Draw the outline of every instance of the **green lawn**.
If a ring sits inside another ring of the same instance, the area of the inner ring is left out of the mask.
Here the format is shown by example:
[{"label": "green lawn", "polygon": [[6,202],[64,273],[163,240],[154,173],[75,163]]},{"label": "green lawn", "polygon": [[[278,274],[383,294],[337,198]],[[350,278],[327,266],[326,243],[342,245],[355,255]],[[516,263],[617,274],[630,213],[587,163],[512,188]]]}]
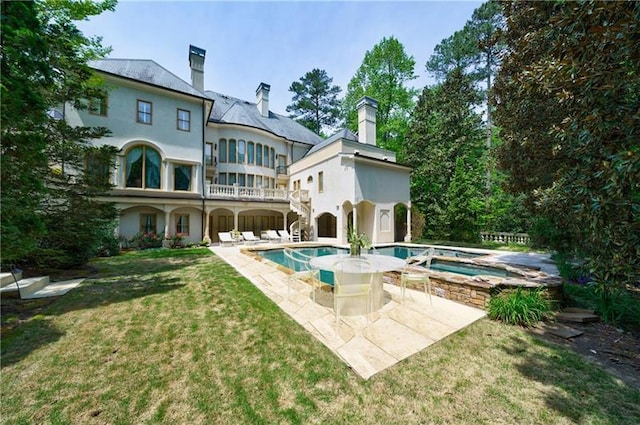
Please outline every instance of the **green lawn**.
[{"label": "green lawn", "polygon": [[640,393],[565,349],[539,342],[521,329],[483,320],[365,381],[358,377],[326,347],[316,340],[231,267],[205,249],[182,249],[131,253],[95,262],[100,274],[2,336],[2,386],[0,420],[8,424],[127,424],[131,423],[214,424],[338,423],[343,424],[465,424],[636,424],[640,422]]}]

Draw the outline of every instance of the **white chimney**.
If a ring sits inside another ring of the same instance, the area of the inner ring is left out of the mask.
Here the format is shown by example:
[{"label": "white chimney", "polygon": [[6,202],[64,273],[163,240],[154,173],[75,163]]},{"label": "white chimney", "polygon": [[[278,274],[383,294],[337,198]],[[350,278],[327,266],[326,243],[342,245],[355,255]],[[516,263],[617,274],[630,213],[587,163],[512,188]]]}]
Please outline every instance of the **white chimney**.
[{"label": "white chimney", "polygon": [[192,85],[196,90],[204,91],[204,63],[206,51],[205,50],[192,45],[189,45],[189,60],[191,71],[191,75]]},{"label": "white chimney", "polygon": [[265,83],[261,82],[256,91],[257,107],[263,117],[269,117],[269,97],[270,85]]},{"label": "white chimney", "polygon": [[378,102],[370,97],[364,96],[357,102],[358,120],[358,138],[360,143],[376,145],[376,115]]}]

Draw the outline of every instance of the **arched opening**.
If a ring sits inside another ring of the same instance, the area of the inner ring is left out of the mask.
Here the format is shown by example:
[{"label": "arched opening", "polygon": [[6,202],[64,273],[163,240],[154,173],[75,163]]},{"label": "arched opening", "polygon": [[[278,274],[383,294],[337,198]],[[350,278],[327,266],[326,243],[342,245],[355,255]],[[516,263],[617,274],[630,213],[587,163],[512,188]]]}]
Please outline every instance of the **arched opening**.
[{"label": "arched opening", "polygon": [[335,216],[329,213],[324,213],[317,218],[317,237],[336,238],[337,236],[337,220]]},{"label": "arched opening", "polygon": [[402,204],[396,204],[394,207],[394,223],[395,227],[394,236],[394,242],[403,242],[406,234],[407,234],[407,209],[406,205]]}]

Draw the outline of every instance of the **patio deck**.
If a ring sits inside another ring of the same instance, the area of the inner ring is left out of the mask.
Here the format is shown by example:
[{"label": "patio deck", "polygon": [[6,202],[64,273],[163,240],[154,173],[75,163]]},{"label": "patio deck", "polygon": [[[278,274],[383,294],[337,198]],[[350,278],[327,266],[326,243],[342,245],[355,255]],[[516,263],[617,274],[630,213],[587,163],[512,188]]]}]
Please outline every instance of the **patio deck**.
[{"label": "patio deck", "polygon": [[384,284],[385,302],[382,308],[371,315],[368,327],[364,316],[343,316],[341,325],[336,328],[331,293],[317,292],[315,304],[311,297],[311,286],[301,283],[293,284],[288,298],[287,275],[269,263],[261,262],[241,253],[240,247],[216,247],[209,249],[235,268],[283,310],[332,351],[361,377],[366,379],[478,320],[486,315],[484,311],[453,302],[433,295],[433,307],[423,292],[407,289],[406,301],[401,305],[400,287],[390,284]]}]

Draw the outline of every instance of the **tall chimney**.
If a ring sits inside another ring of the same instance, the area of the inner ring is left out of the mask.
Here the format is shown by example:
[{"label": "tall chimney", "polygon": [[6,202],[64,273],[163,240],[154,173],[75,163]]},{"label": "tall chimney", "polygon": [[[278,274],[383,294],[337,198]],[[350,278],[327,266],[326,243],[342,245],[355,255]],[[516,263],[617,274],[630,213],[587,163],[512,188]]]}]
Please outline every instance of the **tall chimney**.
[{"label": "tall chimney", "polygon": [[192,85],[196,90],[204,91],[204,63],[206,51],[205,50],[192,45],[189,45],[189,60],[191,71],[191,77]]},{"label": "tall chimney", "polygon": [[364,96],[357,102],[358,120],[358,136],[359,142],[376,146],[376,115],[378,104],[378,102],[370,97]]},{"label": "tall chimney", "polygon": [[257,107],[263,117],[269,117],[269,97],[270,85],[263,82],[261,82],[256,91]]}]

